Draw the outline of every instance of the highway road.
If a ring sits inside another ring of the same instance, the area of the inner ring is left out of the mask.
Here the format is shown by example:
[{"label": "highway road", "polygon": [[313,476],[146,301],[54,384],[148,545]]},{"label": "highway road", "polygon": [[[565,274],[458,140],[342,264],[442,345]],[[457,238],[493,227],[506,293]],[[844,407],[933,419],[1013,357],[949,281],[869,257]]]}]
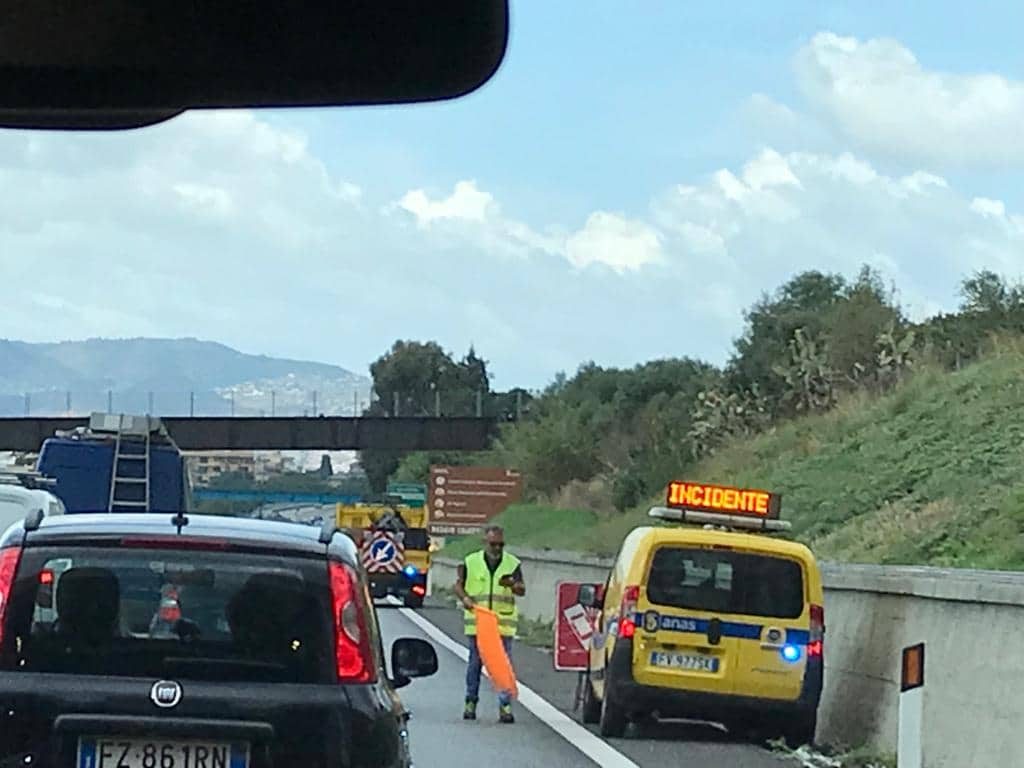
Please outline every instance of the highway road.
[{"label": "highway road", "polygon": [[754,745],[734,739],[712,725],[665,723],[629,733],[625,739],[600,740],[593,728],[581,726],[572,709],[575,674],[553,671],[551,656],[544,651],[517,644],[513,656],[522,688],[516,707],[517,722],[510,726],[497,723],[497,705],[487,681],[483,681],[477,722],[461,720],[465,666],[459,629],[462,619],[456,610],[435,604],[416,611],[384,607],[378,611],[386,643],[400,636],[420,637],[430,641],[438,652],[439,670],[436,676],[416,681],[398,692],[411,712],[410,737],[416,768],[474,768],[491,764],[509,768],[540,766],[562,767],[641,768],[685,765],[689,768],[781,768],[798,765]]}]

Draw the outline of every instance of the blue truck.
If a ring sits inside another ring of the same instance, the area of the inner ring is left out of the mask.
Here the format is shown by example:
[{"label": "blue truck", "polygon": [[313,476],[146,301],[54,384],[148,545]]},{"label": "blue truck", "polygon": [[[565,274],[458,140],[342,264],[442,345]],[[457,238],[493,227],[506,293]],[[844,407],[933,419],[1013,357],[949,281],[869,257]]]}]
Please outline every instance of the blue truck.
[{"label": "blue truck", "polygon": [[57,434],[43,442],[36,466],[38,472],[57,481],[50,489],[64,504],[67,514],[90,512],[188,512],[192,509],[191,486],[184,456],[157,417],[94,413],[87,427]]}]

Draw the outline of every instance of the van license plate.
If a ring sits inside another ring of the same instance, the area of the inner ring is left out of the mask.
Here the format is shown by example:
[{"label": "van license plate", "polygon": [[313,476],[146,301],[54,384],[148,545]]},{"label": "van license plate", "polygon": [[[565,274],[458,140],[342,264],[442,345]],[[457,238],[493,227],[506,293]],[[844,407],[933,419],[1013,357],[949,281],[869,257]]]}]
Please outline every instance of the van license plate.
[{"label": "van license plate", "polygon": [[79,742],[77,768],[249,768],[249,749],[247,744],[234,744],[222,742],[185,740],[147,739],[124,739],[114,737],[82,738]]},{"label": "van license plate", "polygon": [[711,656],[695,655],[661,652],[654,651],[651,655],[651,664],[658,667],[715,673],[719,670],[719,658]]}]

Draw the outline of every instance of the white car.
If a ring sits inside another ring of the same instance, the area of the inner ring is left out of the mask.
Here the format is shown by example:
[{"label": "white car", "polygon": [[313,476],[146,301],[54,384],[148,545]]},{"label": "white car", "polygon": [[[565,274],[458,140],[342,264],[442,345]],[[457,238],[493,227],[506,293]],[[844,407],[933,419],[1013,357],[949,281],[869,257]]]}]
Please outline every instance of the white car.
[{"label": "white car", "polygon": [[23,521],[28,513],[34,510],[42,510],[45,516],[62,515],[66,511],[63,502],[50,491],[36,487],[36,477],[30,474],[16,473],[6,473],[0,468],[0,534],[13,524]]}]

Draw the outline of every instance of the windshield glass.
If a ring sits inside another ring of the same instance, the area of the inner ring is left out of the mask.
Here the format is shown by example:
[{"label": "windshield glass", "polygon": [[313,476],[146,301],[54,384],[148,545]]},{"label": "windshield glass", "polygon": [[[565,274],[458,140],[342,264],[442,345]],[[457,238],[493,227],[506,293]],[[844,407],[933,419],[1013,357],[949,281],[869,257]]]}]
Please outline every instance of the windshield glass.
[{"label": "windshield glass", "polygon": [[329,682],[335,679],[329,589],[324,561],[245,554],[77,547],[25,549],[5,627],[2,668],[22,672],[54,672],[182,679],[272,681],[303,683]]},{"label": "windshield glass", "polygon": [[649,570],[647,593],[649,601],[654,604],[709,612],[780,618],[796,618],[802,615],[804,608],[803,572],[799,562],[765,555],[716,550],[661,547],[655,553]]}]

